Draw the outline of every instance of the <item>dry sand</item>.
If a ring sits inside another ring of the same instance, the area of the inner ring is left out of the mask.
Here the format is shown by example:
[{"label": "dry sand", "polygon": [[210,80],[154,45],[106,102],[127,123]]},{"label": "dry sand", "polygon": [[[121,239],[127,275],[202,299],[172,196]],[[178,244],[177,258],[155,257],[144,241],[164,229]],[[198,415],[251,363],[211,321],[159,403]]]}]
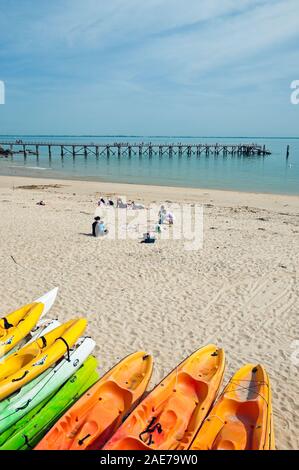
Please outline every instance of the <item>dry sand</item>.
[{"label": "dry sand", "polygon": [[[97,354],[102,373],[124,356],[140,348],[155,355],[155,370],[152,381],[152,386],[195,349],[212,341],[225,348],[228,362],[226,380],[245,362],[263,363],[269,372],[273,389],[273,402],[277,447],[281,449],[294,449],[299,447],[298,385],[299,355],[293,342],[299,339],[298,315],[299,307],[298,275],[299,261],[299,197],[204,190],[72,181],[58,181],[12,177],[0,177],[1,295],[1,313],[5,314],[57,285],[60,289],[59,298],[51,314],[63,320],[76,315],[87,315],[89,322],[88,332],[97,340]],[[119,240],[97,239],[88,236],[98,197],[105,194],[123,195],[142,203],[173,201],[204,203],[204,247],[197,251],[186,251],[182,240],[160,240],[154,245],[141,245],[135,240]],[[47,202],[45,207],[35,205],[40,200]],[[34,185],[58,185],[37,189]],[[32,189],[17,189],[31,184]]]}]

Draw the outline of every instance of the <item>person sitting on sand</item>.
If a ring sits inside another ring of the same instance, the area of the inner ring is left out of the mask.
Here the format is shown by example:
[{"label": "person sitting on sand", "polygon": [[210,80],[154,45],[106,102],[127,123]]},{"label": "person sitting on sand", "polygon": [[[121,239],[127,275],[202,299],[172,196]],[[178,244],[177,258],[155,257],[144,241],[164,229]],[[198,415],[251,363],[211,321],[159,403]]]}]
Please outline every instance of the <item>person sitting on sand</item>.
[{"label": "person sitting on sand", "polygon": [[94,218],[94,221],[92,225],[92,236],[95,237],[96,237],[100,236],[100,232],[99,227],[101,218],[97,216],[97,217]]},{"label": "person sitting on sand", "polygon": [[117,208],[127,208],[127,204],[123,202],[121,198],[117,198]]},{"label": "person sitting on sand", "polygon": [[159,225],[162,225],[164,223],[166,216],[167,213],[165,208],[164,205],[162,205],[159,211],[158,215],[159,221]]},{"label": "person sitting on sand", "polygon": [[144,233],[144,237],[142,241],[141,242],[141,243],[150,244],[155,243],[156,240],[155,237],[150,234],[150,232],[149,232],[145,234]]},{"label": "person sitting on sand", "polygon": [[98,202],[98,206],[100,206],[104,205],[105,207],[106,203],[106,202],[104,198],[101,198]]},{"label": "person sitting on sand", "polygon": [[104,221],[101,220],[99,223],[99,236],[104,236],[108,234],[108,230],[106,229]]},{"label": "person sitting on sand", "polygon": [[37,205],[44,206],[46,205],[44,201],[41,201],[37,202]]},{"label": "person sitting on sand", "polygon": [[132,201],[131,205],[131,209],[134,210],[140,210],[146,208],[141,204],[136,204],[135,201]]},{"label": "person sitting on sand", "polygon": [[165,219],[169,224],[169,225],[173,225],[174,221],[174,216],[172,212],[168,211],[166,214]]}]

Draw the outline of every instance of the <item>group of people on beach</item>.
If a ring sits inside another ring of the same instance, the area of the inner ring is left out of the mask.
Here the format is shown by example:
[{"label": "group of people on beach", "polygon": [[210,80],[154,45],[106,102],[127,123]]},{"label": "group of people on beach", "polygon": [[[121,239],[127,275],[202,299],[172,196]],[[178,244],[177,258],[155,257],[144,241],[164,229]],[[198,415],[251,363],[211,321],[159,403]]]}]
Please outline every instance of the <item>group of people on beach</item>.
[{"label": "group of people on beach", "polygon": [[[102,196],[98,201],[97,205],[100,207],[123,209],[140,210],[145,209],[145,206],[141,204],[137,204],[133,201],[124,202],[119,196],[115,202],[108,197],[105,200]],[[164,224],[173,225],[174,221],[174,217],[173,213],[169,210],[167,210],[165,206],[161,204],[158,214],[158,220],[155,226],[155,233],[162,233],[162,227]],[[92,235],[95,237],[102,237],[108,234],[109,232],[105,225],[103,218],[98,215],[94,219],[92,226]],[[155,243],[156,239],[155,235],[148,232],[143,235],[142,243]]]},{"label": "group of people on beach", "polygon": [[102,197],[98,202],[98,206],[101,207],[105,207],[110,206],[123,209],[128,209],[137,210],[146,209],[144,208],[146,207],[141,204],[136,204],[135,201],[128,201],[128,203],[124,202],[123,201],[120,197],[116,199],[116,200],[115,204],[112,199],[108,198],[106,200]]}]

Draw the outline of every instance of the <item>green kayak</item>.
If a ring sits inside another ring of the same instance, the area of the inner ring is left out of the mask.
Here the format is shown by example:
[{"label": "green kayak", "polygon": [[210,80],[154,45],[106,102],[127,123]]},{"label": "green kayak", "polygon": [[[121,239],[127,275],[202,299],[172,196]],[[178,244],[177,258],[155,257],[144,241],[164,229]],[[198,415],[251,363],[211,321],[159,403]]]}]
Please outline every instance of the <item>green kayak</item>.
[{"label": "green kayak", "polygon": [[0,451],[2,445],[14,434],[19,430],[25,427],[38,412],[53,398],[56,392],[54,392],[54,393],[45,399],[38,405],[30,411],[27,414],[8,429],[0,434]]},{"label": "green kayak", "polygon": [[[30,418],[26,419],[27,415],[15,424],[15,429],[8,439],[1,445],[0,450],[28,450],[33,448],[44,436],[53,425],[65,412],[71,406],[78,400],[80,396],[98,380],[99,376],[96,371],[97,363],[96,359],[91,355],[75,374],[71,376],[69,380],[41,407],[41,404],[30,412]],[[3,443],[2,435],[1,434],[0,438]]]}]

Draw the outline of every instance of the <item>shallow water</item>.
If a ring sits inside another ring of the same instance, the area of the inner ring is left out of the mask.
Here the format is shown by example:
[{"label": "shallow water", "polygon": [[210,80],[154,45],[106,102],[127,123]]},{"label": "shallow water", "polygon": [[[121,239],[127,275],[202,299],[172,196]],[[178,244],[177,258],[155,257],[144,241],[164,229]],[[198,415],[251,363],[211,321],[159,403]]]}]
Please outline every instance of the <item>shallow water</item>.
[{"label": "shallow water", "polygon": [[[58,148],[52,151],[52,158],[49,159],[47,148],[41,148],[39,157],[29,154],[25,160],[23,155],[15,155],[6,159],[0,158],[0,174],[4,175],[33,176],[96,180],[116,182],[206,188],[272,193],[291,194],[299,194],[299,138],[277,139],[236,138],[174,137],[169,137],[85,136],[0,136],[0,141],[21,139],[24,141],[38,142],[89,143],[136,142],[168,143],[172,142],[193,143],[255,143],[266,146],[273,154],[265,157],[257,156],[238,156],[206,155],[187,157],[187,155],[170,157],[166,155],[161,157],[157,154],[151,157],[147,156],[140,157],[137,155],[117,157],[117,155],[101,156],[97,159],[93,156],[76,156],[74,161],[72,155],[66,156],[62,159]],[[290,144],[290,156],[286,161],[286,147]]]}]

